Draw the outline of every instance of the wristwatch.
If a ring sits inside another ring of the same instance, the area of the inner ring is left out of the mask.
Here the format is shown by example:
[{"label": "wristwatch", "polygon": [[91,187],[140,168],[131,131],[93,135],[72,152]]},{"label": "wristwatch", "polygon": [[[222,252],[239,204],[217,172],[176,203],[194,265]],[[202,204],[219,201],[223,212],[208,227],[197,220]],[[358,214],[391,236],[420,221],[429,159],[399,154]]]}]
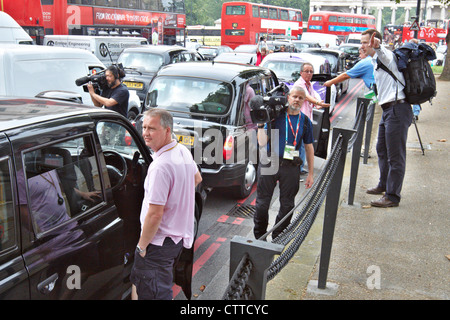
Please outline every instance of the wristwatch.
[{"label": "wristwatch", "polygon": [[136,248],[137,252],[140,254],[144,252],[145,250],[146,249],[141,249],[139,245],[137,245]]}]

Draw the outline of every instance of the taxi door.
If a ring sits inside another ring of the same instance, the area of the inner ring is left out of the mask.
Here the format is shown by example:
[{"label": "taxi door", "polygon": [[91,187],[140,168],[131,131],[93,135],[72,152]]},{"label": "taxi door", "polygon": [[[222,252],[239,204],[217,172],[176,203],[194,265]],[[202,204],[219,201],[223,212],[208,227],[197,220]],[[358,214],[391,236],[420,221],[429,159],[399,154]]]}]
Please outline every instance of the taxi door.
[{"label": "taxi door", "polygon": [[16,209],[16,198],[14,190],[16,190],[15,176],[12,169],[14,166],[9,142],[2,132],[0,135],[0,300],[15,299],[29,299],[29,293],[28,276],[21,253],[19,237],[19,225],[18,212]]}]

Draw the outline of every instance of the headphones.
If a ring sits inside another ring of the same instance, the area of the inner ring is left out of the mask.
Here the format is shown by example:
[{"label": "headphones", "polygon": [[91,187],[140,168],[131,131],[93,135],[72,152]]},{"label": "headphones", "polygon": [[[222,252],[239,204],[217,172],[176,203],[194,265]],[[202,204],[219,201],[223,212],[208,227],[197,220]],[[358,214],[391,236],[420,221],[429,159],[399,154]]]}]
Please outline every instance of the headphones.
[{"label": "headphones", "polygon": [[119,75],[119,69],[114,65],[112,65],[107,68],[107,70],[109,70],[114,76],[114,77],[116,80],[120,78]]}]

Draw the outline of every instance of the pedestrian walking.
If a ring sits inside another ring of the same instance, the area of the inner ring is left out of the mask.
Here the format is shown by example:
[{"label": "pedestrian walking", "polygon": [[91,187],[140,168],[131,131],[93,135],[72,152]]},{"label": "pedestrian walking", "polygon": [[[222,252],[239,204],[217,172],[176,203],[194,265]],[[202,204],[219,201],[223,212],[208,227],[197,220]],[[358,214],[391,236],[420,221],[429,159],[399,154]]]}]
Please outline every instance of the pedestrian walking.
[{"label": "pedestrian walking", "polygon": [[154,151],[153,160],[148,170],[144,185],[145,192],[140,216],[141,226],[141,234],[137,245],[131,279],[133,286],[133,298],[149,300],[153,299],[162,300],[172,300],[173,272],[174,261],[180,253],[183,247],[191,249],[194,239],[194,232],[195,188],[202,180],[201,176],[189,150],[172,138],[173,119],[170,113],[164,110],[155,108],[145,112],[143,120],[143,130],[142,134],[146,145]]}]

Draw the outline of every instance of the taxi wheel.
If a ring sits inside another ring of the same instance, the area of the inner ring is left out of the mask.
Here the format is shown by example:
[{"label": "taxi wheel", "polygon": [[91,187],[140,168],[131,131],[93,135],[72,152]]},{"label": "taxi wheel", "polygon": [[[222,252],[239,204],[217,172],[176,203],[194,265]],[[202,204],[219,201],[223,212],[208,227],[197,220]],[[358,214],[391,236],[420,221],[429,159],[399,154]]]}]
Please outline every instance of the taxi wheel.
[{"label": "taxi wheel", "polygon": [[235,197],[242,199],[248,197],[250,194],[253,186],[256,180],[256,169],[254,164],[250,161],[249,161],[246,168],[245,173],[242,180],[240,185],[236,187],[235,186],[234,193]]}]

